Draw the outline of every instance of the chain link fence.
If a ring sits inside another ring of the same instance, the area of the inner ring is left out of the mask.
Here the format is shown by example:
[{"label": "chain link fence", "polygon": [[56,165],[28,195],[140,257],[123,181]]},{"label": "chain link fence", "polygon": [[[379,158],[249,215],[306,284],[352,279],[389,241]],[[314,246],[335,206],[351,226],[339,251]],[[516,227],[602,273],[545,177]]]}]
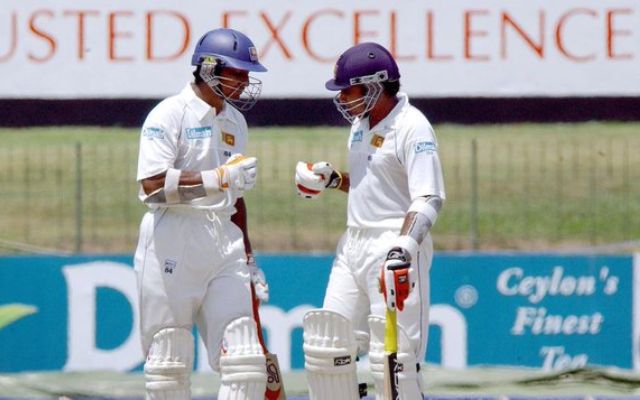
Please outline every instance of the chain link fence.
[{"label": "chain link fence", "polygon": [[[480,135],[471,133],[459,134],[455,126],[439,129],[440,151],[446,181],[447,201],[434,231],[435,246],[441,250],[554,250],[612,249],[633,246],[640,237],[640,135],[568,135],[557,132],[534,137],[500,130]],[[0,148],[0,250],[6,253],[24,252],[63,253],[132,253],[135,248],[140,220],[145,210],[137,198],[138,187],[135,181],[138,146],[133,140],[125,143],[65,143],[53,145],[13,145]],[[333,251],[346,222],[346,194],[326,193],[316,200],[304,200],[296,196],[293,181],[296,160],[316,161],[326,159],[341,167],[347,167],[344,130],[321,134],[283,129],[277,132],[260,132],[252,137],[249,153],[259,158],[259,177],[257,187],[246,195],[249,212],[249,227],[254,250],[264,252],[289,251],[312,252]]]}]

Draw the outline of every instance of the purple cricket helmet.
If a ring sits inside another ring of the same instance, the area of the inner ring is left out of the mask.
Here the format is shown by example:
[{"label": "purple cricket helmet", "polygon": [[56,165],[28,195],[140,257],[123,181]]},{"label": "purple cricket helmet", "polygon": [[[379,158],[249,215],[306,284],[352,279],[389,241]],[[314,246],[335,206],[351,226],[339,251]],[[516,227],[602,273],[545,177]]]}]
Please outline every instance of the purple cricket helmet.
[{"label": "purple cricket helmet", "polygon": [[337,91],[345,89],[350,86],[364,83],[390,81],[397,81],[400,77],[398,66],[390,52],[382,46],[376,43],[370,42],[365,42],[354,46],[345,51],[339,58],[335,65],[334,72],[334,78],[327,81],[325,87],[331,91]]},{"label": "purple cricket helmet", "polygon": [[339,92],[333,99],[335,106],[345,119],[352,123],[357,119],[366,117],[375,106],[383,91],[383,82],[399,82],[400,75],[397,63],[387,49],[376,43],[368,42],[359,44],[348,49],[339,57],[334,69],[334,78],[327,81],[325,87],[332,91],[341,91],[355,85],[363,85],[366,90],[364,96],[351,101],[342,101]]}]

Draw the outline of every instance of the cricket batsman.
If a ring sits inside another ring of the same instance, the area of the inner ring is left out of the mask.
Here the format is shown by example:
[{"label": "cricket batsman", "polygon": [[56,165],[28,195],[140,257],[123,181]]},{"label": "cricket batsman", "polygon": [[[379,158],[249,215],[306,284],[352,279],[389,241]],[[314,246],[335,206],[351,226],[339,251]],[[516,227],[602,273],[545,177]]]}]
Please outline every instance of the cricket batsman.
[{"label": "cricket batsman", "polygon": [[242,196],[256,184],[256,158],[244,155],[248,137],[247,123],[240,111],[248,110],[256,101],[261,91],[261,82],[248,74],[267,70],[259,61],[253,42],[242,33],[231,29],[216,29],[206,33],[197,41],[191,63],[195,68],[193,81],[188,83],[181,92],[160,102],[148,115],[141,132],[137,179],[140,185],[140,198],[149,208],[141,222],[139,240],[134,261],[139,291],[140,323],[143,350],[146,356],[144,370],[147,400],[190,400],[190,383],[194,354],[193,325],[197,326],[207,349],[209,363],[222,377],[217,399],[252,400],[264,398],[266,381],[265,357],[259,342],[252,311],[251,280],[259,298],[266,300],[268,293],[264,276],[254,263],[246,227],[246,207]]},{"label": "cricket batsman", "polygon": [[397,361],[389,381],[394,385],[393,399],[412,400],[422,399],[419,370],[426,353],[429,307],[429,272],[433,254],[433,246],[430,232],[443,206],[445,192],[436,136],[427,118],[410,103],[407,95],[400,91],[400,73],[395,60],[385,48],[375,43],[361,43],[345,51],[337,60],[333,78],[326,82],[326,89],[338,92],[334,99],[337,110],[352,124],[348,141],[348,172],[336,170],[327,160],[314,163],[298,162],[294,178],[298,192],[303,198],[316,198],[328,188],[348,192],[347,229],[340,239],[325,295],[322,309],[309,311],[303,319],[305,364],[311,400],[355,400],[359,398],[355,362],[357,356],[368,352],[377,399],[392,400],[383,394],[386,383],[385,358],[385,314],[397,315],[397,324],[389,321],[397,331]]}]

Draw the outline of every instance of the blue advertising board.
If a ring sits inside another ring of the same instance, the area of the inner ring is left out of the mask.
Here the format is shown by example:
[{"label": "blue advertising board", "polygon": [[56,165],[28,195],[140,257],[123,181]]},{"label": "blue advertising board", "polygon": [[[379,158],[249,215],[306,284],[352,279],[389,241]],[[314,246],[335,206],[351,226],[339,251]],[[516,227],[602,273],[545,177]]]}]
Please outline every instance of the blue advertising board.
[{"label": "blue advertising board", "polygon": [[[570,256],[531,254],[494,255],[472,254],[436,258],[432,271],[432,297],[434,304],[446,304],[455,307],[463,315],[466,322],[467,365],[489,364],[526,366],[547,369],[562,369],[592,365],[606,365],[633,369],[633,272],[631,256]],[[432,325],[428,360],[441,362],[442,347],[437,345],[439,333]]]},{"label": "blue advertising board", "polygon": [[[551,370],[597,365],[638,370],[638,331],[636,273],[637,265],[632,255],[610,256],[591,255],[440,253],[435,256],[431,272],[431,309],[427,361],[453,369],[479,365],[523,366]],[[144,359],[139,342],[136,286],[131,256],[25,257],[0,257],[0,372],[59,370],[69,371],[107,369],[122,371],[140,370]],[[262,320],[270,350],[278,354],[283,371],[303,368],[302,339],[302,317],[307,310],[321,306],[332,261],[332,255],[260,255],[257,260],[268,276],[271,289],[271,301],[261,307]],[[201,343],[197,348],[196,370],[209,370]]]}]

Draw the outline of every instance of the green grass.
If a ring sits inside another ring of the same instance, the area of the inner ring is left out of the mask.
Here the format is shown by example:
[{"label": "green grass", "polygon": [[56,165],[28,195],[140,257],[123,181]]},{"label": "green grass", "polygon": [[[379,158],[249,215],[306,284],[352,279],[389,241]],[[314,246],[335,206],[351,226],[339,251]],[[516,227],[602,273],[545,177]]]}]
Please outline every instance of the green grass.
[{"label": "green grass", "polygon": [[[436,125],[447,190],[447,202],[433,232],[437,249],[471,249],[473,233],[481,249],[510,249],[533,250],[564,249],[633,240],[640,235],[640,126],[632,123],[587,123],[583,124],[535,124],[478,126]],[[135,178],[139,137],[137,129],[56,127],[25,129],[0,129],[3,144],[0,148],[0,202],[0,242],[6,251],[12,251],[24,244],[62,251],[109,252],[132,252],[135,247],[138,225],[145,208],[137,201]],[[345,168],[347,128],[280,127],[251,129],[249,152],[259,158],[259,184],[246,195],[252,241],[257,251],[332,251],[344,227],[346,216],[346,195],[338,192],[325,193],[315,202],[296,197],[293,181],[295,163],[299,160],[314,161],[325,159]],[[477,164],[473,173],[472,143],[474,139],[477,147]],[[473,200],[478,211],[475,221],[471,212]],[[472,189],[475,177],[477,186],[476,197]]]}]

